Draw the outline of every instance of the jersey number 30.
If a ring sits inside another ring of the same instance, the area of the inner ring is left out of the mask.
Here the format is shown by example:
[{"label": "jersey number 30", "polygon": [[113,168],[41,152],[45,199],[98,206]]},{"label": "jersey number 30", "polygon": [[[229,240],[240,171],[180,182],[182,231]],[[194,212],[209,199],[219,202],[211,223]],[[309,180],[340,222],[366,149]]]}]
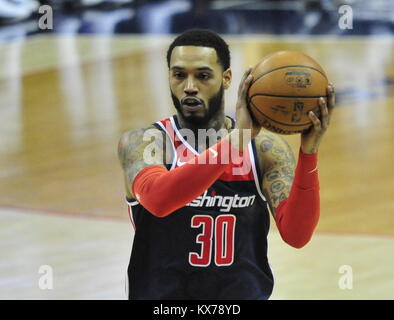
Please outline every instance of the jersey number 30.
[{"label": "jersey number 30", "polygon": [[215,246],[215,250],[214,261],[217,266],[228,266],[232,264],[234,259],[234,237],[236,217],[233,215],[218,215],[214,221],[213,217],[206,215],[196,215],[192,217],[191,224],[192,228],[198,228],[202,227],[202,232],[197,235],[196,242],[201,245],[201,249],[200,253],[192,252],[189,253],[189,262],[192,266],[201,267],[206,267],[211,263],[212,257],[213,241]]}]

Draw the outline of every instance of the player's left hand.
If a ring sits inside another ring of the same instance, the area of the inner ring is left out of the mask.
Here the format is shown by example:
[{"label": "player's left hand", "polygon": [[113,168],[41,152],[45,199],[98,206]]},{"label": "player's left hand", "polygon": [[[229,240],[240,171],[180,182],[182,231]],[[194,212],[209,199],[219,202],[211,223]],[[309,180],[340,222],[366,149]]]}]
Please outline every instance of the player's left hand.
[{"label": "player's left hand", "polygon": [[329,84],[327,88],[327,98],[323,97],[319,98],[320,116],[319,118],[313,111],[310,111],[308,115],[312,122],[312,126],[305,132],[301,133],[301,149],[303,153],[310,154],[316,153],[321,142],[322,138],[326,131],[329,125],[331,118],[332,113],[335,103],[335,93],[333,85]]}]

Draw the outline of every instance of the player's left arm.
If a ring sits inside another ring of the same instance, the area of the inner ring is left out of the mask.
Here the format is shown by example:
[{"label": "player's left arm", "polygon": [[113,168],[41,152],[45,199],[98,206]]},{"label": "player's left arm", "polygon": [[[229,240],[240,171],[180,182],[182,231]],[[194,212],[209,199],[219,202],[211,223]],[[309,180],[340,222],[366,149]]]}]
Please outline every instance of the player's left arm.
[{"label": "player's left arm", "polygon": [[267,201],[274,219],[276,210],[279,205],[284,199],[288,198],[294,177],[294,172],[296,165],[294,154],[287,141],[280,136],[263,129],[255,140],[256,144],[257,153],[259,157],[260,166],[263,170],[262,183],[262,189]]},{"label": "player's left arm", "polygon": [[301,134],[301,145],[296,167],[294,157],[291,149],[284,139],[278,136],[266,133],[256,138],[257,149],[260,155],[260,161],[262,161],[263,175],[262,187],[283,240],[293,247],[300,248],[308,243],[318,222],[320,213],[320,205],[319,184],[317,166],[317,158],[318,148],[328,127],[335,102],[334,88],[331,84],[327,89],[327,97],[319,99],[320,113],[320,118],[311,111],[309,116],[313,124],[307,132]]}]

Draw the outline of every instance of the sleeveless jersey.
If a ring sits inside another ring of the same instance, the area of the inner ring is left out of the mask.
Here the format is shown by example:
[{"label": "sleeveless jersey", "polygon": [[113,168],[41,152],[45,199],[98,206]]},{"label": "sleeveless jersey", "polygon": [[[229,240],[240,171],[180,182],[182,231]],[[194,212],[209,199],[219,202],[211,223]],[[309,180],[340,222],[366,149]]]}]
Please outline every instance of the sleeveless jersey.
[{"label": "sleeveless jersey", "polygon": [[[241,299],[255,300],[260,299],[268,299],[273,290],[273,276],[267,258],[267,237],[269,229],[269,208],[260,188],[260,175],[254,141],[252,139],[244,153],[243,162],[239,164],[229,164],[226,170],[206,191],[191,202],[163,218],[156,217],[135,200],[127,199],[130,217],[135,233],[128,271],[127,289],[129,299],[182,299],[186,300]],[[171,141],[174,155],[171,164],[167,169],[172,170],[186,162],[188,157],[198,155],[197,151],[181,135],[176,115],[154,124],[159,129],[165,131]]]}]

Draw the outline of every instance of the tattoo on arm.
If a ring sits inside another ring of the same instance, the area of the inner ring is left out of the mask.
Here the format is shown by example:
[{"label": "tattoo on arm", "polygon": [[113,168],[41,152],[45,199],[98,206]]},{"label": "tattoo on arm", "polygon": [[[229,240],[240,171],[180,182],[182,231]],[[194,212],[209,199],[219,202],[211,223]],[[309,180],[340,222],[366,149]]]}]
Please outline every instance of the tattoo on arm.
[{"label": "tattoo on arm", "polygon": [[[133,197],[131,190],[131,185],[137,175],[142,169],[151,165],[163,165],[165,168],[164,149],[164,141],[162,132],[156,129],[158,133],[154,135],[154,138],[147,141],[144,140],[144,133],[146,132],[146,128],[144,129],[138,129],[129,131],[123,134],[119,141],[118,150],[118,157],[124,172],[126,192],[129,197]],[[144,158],[146,149],[150,144],[154,144],[154,148],[151,148],[150,161],[147,162]]]},{"label": "tattoo on arm", "polygon": [[274,138],[270,136],[265,136],[260,143],[260,153],[264,160],[264,170],[262,186],[263,190],[268,202],[273,215],[275,215],[275,211],[281,201],[288,197],[294,177],[294,171],[296,163],[294,155],[288,143],[283,138]]}]

